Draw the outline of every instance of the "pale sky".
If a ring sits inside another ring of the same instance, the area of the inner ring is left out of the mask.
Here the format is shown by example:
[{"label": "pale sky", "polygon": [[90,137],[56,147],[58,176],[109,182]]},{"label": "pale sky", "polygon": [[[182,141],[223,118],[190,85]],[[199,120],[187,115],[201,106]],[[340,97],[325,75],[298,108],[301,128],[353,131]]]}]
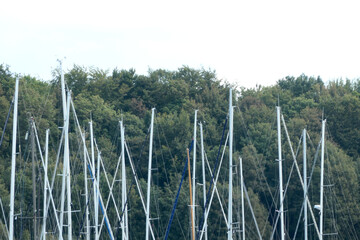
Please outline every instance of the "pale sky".
[{"label": "pale sky", "polygon": [[51,73],[58,65],[56,60],[66,57],[64,62],[65,70],[69,70],[74,64],[89,67],[94,66],[105,70],[134,68],[138,74],[147,74],[149,68],[175,70],[184,65],[194,68],[202,68],[215,70],[219,78],[247,87],[253,87],[257,84],[266,85],[275,84],[277,80],[288,75],[297,76],[303,73],[309,76],[321,76],[324,81],[340,78],[354,79],[360,77],[360,1],[330,1],[304,0],[300,1],[256,0],[221,1],[201,0],[136,0],[126,1],[104,0],[100,1],[84,0],[64,0],[60,1],[44,0],[3,0],[1,4],[0,23],[0,63],[9,65],[12,72],[31,75],[44,80],[51,80]]}]

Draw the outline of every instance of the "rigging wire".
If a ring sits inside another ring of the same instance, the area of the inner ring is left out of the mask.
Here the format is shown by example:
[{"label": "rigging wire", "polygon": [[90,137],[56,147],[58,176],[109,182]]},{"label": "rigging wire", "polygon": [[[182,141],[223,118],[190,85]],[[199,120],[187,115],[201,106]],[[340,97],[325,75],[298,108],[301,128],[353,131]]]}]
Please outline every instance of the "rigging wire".
[{"label": "rigging wire", "polygon": [[[312,176],[314,171],[318,156],[321,145],[321,141],[320,141],[316,150],[316,151],[310,174],[309,181],[307,184],[307,189],[311,188],[310,187],[310,185],[312,178]],[[297,233],[300,223],[303,212],[304,205],[302,203],[302,206],[299,215],[297,224],[295,230],[294,234],[293,239],[296,239]],[[307,131],[307,136],[309,139],[311,143],[312,148],[315,149],[315,147],[312,142],[308,133]],[[299,145],[301,144],[300,142]],[[305,202],[305,199],[304,200]]]},{"label": "rigging wire", "polygon": [[[164,155],[162,149],[161,136],[160,138],[159,126],[162,131],[162,133],[166,143],[168,151],[169,151],[170,157],[173,161],[174,158],[171,152],[171,148],[169,146],[167,139],[163,130],[162,126],[158,120],[157,122],[157,118],[155,118],[155,122],[158,138],[160,149],[163,164],[163,168],[165,173],[166,180],[169,187],[170,186],[170,182],[167,171],[166,168],[167,170],[166,164],[165,166]],[[181,223],[177,213],[175,211],[175,217],[177,221],[179,227],[184,239],[186,239],[186,237]],[[174,193],[170,187],[169,189],[170,193],[173,194],[175,194]],[[176,172],[178,172],[177,169],[176,164],[172,164],[175,166],[176,170]],[[160,221],[160,225],[162,222],[163,221]]]},{"label": "rigging wire", "polygon": [[[169,221],[166,232],[165,236],[165,240],[167,240],[168,236],[171,226],[171,225],[174,215],[176,209],[177,203],[179,196],[181,188],[183,182],[187,167],[188,161],[187,157],[186,156],[185,161],[184,167],[183,169],[182,176],[177,193],[173,207]],[[190,153],[193,147],[193,139],[189,147],[189,153]]]},{"label": "rigging wire", "polygon": [[[160,186],[159,181],[160,176],[158,156],[156,153],[153,159],[155,159],[156,164],[154,170],[155,168],[158,172],[157,176],[156,177],[156,181],[155,190],[154,190],[151,192],[153,196],[150,198],[154,200],[155,204],[156,212],[158,217],[156,218],[154,218],[158,220],[157,238],[159,239],[160,237],[159,235],[161,231],[162,227],[162,222],[160,216],[160,210],[158,197],[159,187]],[[157,142],[155,141],[153,141],[153,152],[155,153],[157,152]],[[162,155],[162,149],[161,151],[161,149],[162,147],[159,139],[159,148]],[[152,177],[154,183],[155,181],[155,176],[153,175],[152,174],[153,178]],[[164,164],[164,161],[163,155],[162,158]],[[164,169],[165,169],[165,165],[164,165]],[[151,220],[151,216],[149,216],[150,218]],[[150,213],[151,215],[151,210]]]},{"label": "rigging wire", "polygon": [[[273,221],[275,217],[272,212],[273,211],[269,211],[277,204],[277,199],[274,198],[274,195],[276,195],[278,191],[278,188],[276,188],[276,192],[273,194],[264,172],[264,168],[261,164],[261,159],[259,159],[258,155],[255,151],[254,155],[257,161],[257,163],[255,163],[255,168],[257,175],[260,180],[261,180],[262,178],[266,185],[268,193],[270,194],[271,200],[271,206],[270,204],[267,197],[266,190],[263,188],[261,188],[263,195],[264,195],[267,207],[269,209],[268,218],[269,220],[270,216]],[[252,138],[250,130],[246,127],[245,119],[239,106],[237,106],[238,110],[239,110],[242,123],[246,138],[247,138],[251,145],[255,147],[254,142]],[[270,126],[270,129],[268,129],[269,133],[267,135],[267,141],[265,146],[266,150],[270,144],[272,136],[272,129],[274,128],[276,120],[276,113]],[[268,151],[266,151],[264,156],[265,160],[268,156]],[[264,226],[262,231],[262,235],[264,233],[265,229],[266,226]]]},{"label": "rigging wire", "polygon": [[[35,112],[34,111],[34,107],[31,103],[31,101],[24,101],[29,98],[30,95],[33,99],[33,97],[29,92],[28,87],[27,89],[28,81],[24,78],[23,77],[24,80],[22,86],[24,87],[19,89],[20,93],[20,96],[24,96],[19,99],[19,101],[23,103],[24,110],[26,113],[30,113],[30,115],[36,116],[40,123],[41,121],[41,120],[47,108],[46,107],[49,101],[49,98],[52,88],[53,87],[49,86],[45,87],[46,89],[46,95],[45,100],[42,101],[41,99],[45,99],[43,97],[39,100],[43,103],[41,104],[40,105],[40,110]],[[39,176],[40,178],[40,184],[41,182],[41,176]],[[21,230],[20,235],[22,235],[22,231]],[[21,150],[21,146],[19,149]],[[22,211],[21,214],[22,216]]]},{"label": "rigging wire", "polygon": [[[120,217],[120,220],[114,225],[118,225],[116,236],[119,236],[118,232],[121,227],[121,225],[123,218],[124,213],[130,199],[130,193],[132,189],[135,184],[135,180],[137,176],[133,176],[133,178],[130,186],[128,190],[126,199],[127,199],[122,210]],[[142,146],[140,150],[140,154],[138,160],[135,165],[135,171],[137,174],[139,167],[139,163],[140,165],[142,155],[150,132],[150,128],[148,128],[148,130],[144,140]],[[130,150],[130,146],[128,146],[129,152],[131,152]],[[127,142],[126,140],[125,142]]]},{"label": "rigging wire", "polygon": [[0,142],[0,149],[3,141],[3,140],[5,132],[7,125],[10,115],[14,101],[15,100],[12,100],[10,105],[8,113],[6,118],[5,123],[1,137]]},{"label": "rigging wire", "polygon": [[[339,172],[337,168],[336,169],[335,167],[333,172],[336,173],[337,181],[338,179],[337,184],[339,184],[340,188],[341,195],[343,196],[344,200],[348,202],[349,204],[349,197],[351,198],[352,202],[355,202],[353,195],[350,194],[350,196],[345,197],[344,190],[340,180]],[[348,225],[352,226],[350,227],[354,232],[354,237],[357,239],[359,239],[357,235],[356,231],[354,227],[355,225],[351,216],[351,215],[350,211],[348,207],[345,207],[346,211],[348,215],[348,221],[350,221],[350,225],[348,222]],[[328,148],[326,148],[326,149],[327,160],[329,164],[330,166],[330,161],[328,152]],[[342,169],[345,169],[342,161],[339,161],[340,166],[341,164]],[[359,207],[357,204],[353,204],[357,209],[359,212]],[[337,201],[337,197],[334,191],[334,196]],[[332,173],[332,171],[330,172]]]},{"label": "rigging wire", "polygon": [[[271,189],[264,172],[265,166],[261,166],[262,159],[259,159],[258,155],[254,150],[254,155],[257,161],[257,162],[254,163],[255,167],[256,174],[260,181],[263,180],[266,185],[266,190],[262,187],[261,189],[268,209],[268,214],[267,219],[271,218],[274,223],[275,216],[271,210],[275,205],[276,207],[278,199],[273,197],[278,194],[279,188],[277,187],[274,194],[272,193]],[[250,143],[255,148],[254,142],[252,138],[250,130],[246,127],[245,119],[239,106],[235,106],[238,108],[242,122],[244,133],[246,137]],[[270,144],[272,136],[272,129],[274,128],[276,120],[276,114],[275,114],[272,122],[269,129],[268,128],[267,140],[265,146],[266,150]],[[268,194],[270,194],[271,200],[271,204],[269,203],[266,191],[267,190]],[[262,235],[264,234],[266,229],[266,225],[265,224],[262,230]],[[268,151],[266,151],[264,156],[262,158],[266,159],[268,156]],[[277,171],[275,171],[276,175]]]},{"label": "rigging wire", "polygon": [[[80,223],[80,228],[79,232],[81,233],[84,228],[84,223],[86,215],[86,209],[89,208],[90,210],[89,204],[92,198],[91,197],[93,193],[93,187],[90,187],[89,193],[88,194],[88,198],[86,202],[86,204],[83,215],[82,216]],[[87,165],[90,171],[90,174],[92,177],[91,170],[88,165],[87,163]],[[77,239],[79,239],[79,236],[81,235],[78,235]],[[79,133],[78,137],[80,135]],[[86,156],[83,157],[86,158]],[[78,130],[77,133],[79,132]],[[80,148],[80,143],[79,146]]]},{"label": "rigging wire", "polygon": [[[216,172],[218,166],[221,149],[224,138],[226,127],[228,119],[228,115],[225,120],[225,121],[223,129],[219,147],[215,164],[213,171],[213,175],[211,177],[210,185],[208,191],[206,195],[206,199],[205,206],[203,206],[203,212],[202,217],[200,221],[199,229],[202,229],[205,216],[205,211],[206,213],[207,206],[209,203],[209,199],[212,188],[212,186],[214,183],[214,175]],[[197,234],[196,239],[198,239],[199,238],[200,230]]]},{"label": "rigging wire", "polygon": [[[154,199],[156,211],[158,216],[158,229],[157,236],[159,240],[160,238],[160,236],[159,235],[163,227],[162,225],[162,221],[160,217],[160,210],[158,197],[159,185],[159,176],[157,176],[157,183],[155,188],[155,192],[154,190],[152,191],[153,197],[150,199]],[[156,127],[156,132],[158,136],[159,146],[158,148],[160,149],[161,157],[163,165],[163,169],[165,170],[165,174],[166,182],[169,183],[165,164],[163,153],[162,150],[162,146],[160,138],[159,133],[158,127]],[[155,154],[156,170],[157,169],[159,169],[158,157],[157,154]],[[157,152],[157,143],[158,142],[154,141],[153,146],[153,147],[155,153]],[[160,171],[158,171],[158,175],[160,175]]]},{"label": "rigging wire", "polygon": [[[100,209],[105,217],[105,224],[107,228],[108,232],[109,235],[112,240],[113,236],[112,232],[110,228],[110,224],[107,219],[108,218],[107,215],[106,211],[104,211],[103,206],[103,201],[101,195],[99,195],[99,199],[98,199],[100,207]],[[93,183],[93,184],[97,184],[97,188],[99,192],[100,189],[99,182],[94,180],[91,167],[89,162],[87,165],[88,169],[89,168],[91,179]],[[71,101],[71,105],[76,123],[77,126],[80,130],[80,125],[77,116],[72,99]],[[88,158],[89,160],[88,152],[86,152]],[[85,141],[85,140],[82,136],[83,142]],[[93,167],[95,171],[95,166],[93,166]]]}]

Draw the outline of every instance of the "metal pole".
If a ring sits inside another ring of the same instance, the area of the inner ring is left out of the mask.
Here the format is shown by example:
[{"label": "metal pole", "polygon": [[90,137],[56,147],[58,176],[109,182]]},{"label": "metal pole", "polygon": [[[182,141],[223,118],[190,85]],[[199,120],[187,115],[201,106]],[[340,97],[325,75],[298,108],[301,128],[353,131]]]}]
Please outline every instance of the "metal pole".
[{"label": "metal pole", "polygon": [[[205,167],[205,159],[204,148],[203,135],[203,131],[202,124],[200,121],[200,132],[201,144],[201,148],[202,166],[202,174],[203,192],[203,196],[204,208],[206,212],[206,184]],[[207,224],[205,227],[205,240],[209,239],[208,238],[207,231]]]},{"label": "metal pole", "polygon": [[150,218],[150,202],[151,180],[152,162],[152,158],[153,138],[153,130],[154,120],[155,108],[152,108],[152,114],[151,121],[150,134],[149,153],[148,172],[147,191],[147,196],[146,215],[146,240],[150,239],[149,238],[149,234]]},{"label": "metal pole", "polygon": [[[197,124],[197,114],[198,110],[195,110],[194,123],[193,142],[193,164],[192,183],[192,197],[193,201],[191,207],[193,218],[194,224],[195,222],[196,217],[195,213],[196,189],[196,142]],[[195,228],[195,223],[194,226]],[[195,229],[194,230],[195,232]]]},{"label": "metal pole", "polygon": [[[61,195],[60,212],[60,225],[61,233],[63,230],[63,223],[65,199],[65,194],[66,178],[66,174],[67,168],[66,170],[67,165],[65,162],[65,143],[64,146],[64,160],[63,164],[62,183]],[[66,93],[65,85],[64,74],[62,67],[62,62],[63,61],[59,60],[58,61],[60,65],[60,69],[61,79],[60,78],[61,86],[62,99],[63,113],[64,124],[63,126],[65,129],[67,114]],[[64,139],[65,137],[65,131],[64,133]]]},{"label": "metal pole", "polygon": [[[63,231],[63,217],[64,213],[65,199],[65,193],[66,181],[67,165],[65,159],[65,155],[64,157],[63,165],[62,180],[62,185],[61,194],[60,201],[61,199],[60,208],[60,219],[59,221],[61,232]],[[64,134],[65,136],[65,133]]]},{"label": "metal pole", "polygon": [[86,151],[86,141],[85,143],[86,136],[84,131],[83,136],[83,140],[84,138],[83,144],[83,148],[84,166],[84,178],[85,196],[85,203],[86,227],[86,239],[89,240],[90,240],[90,230],[89,213],[88,194],[88,189],[87,170]]},{"label": "metal pole", "polygon": [[15,86],[14,107],[13,123],[12,140],[12,158],[11,173],[11,177],[10,198],[10,203],[9,224],[9,240],[13,240],[14,234],[14,207],[15,187],[16,157],[16,145],[17,127],[18,105],[18,93],[19,83],[19,79],[17,76]]},{"label": "metal pole", "polygon": [[127,205],[125,206],[127,199],[126,193],[127,195],[126,186],[126,177],[125,158],[125,147],[124,130],[123,123],[124,122],[120,121],[121,135],[121,145],[122,153],[121,151],[122,157],[122,203],[122,208],[124,212],[124,218],[122,222],[122,238],[123,240],[127,240],[128,238],[128,234],[127,223],[128,225]]},{"label": "metal pole", "polygon": [[320,227],[320,240],[324,239],[323,238],[323,217],[324,219],[323,204],[324,186],[324,160],[325,136],[325,128],[326,120],[323,120],[322,123],[322,131],[321,150],[321,170],[320,189],[320,224],[319,229]]},{"label": "metal pole", "polygon": [[304,239],[307,240],[308,238],[308,228],[307,209],[307,204],[306,200],[307,192],[307,159],[306,155],[307,151],[306,146],[306,138],[307,134],[306,133],[306,129],[304,129],[303,132],[303,170],[304,188]]},{"label": "metal pole", "polygon": [[[191,175],[190,164],[190,160],[189,149],[187,148],[188,165],[188,170],[189,184],[189,188],[190,202],[190,206],[194,205],[193,204],[192,193]],[[191,223],[192,229],[191,227],[192,231],[192,240],[195,240],[195,225],[193,212],[191,210]]]},{"label": "metal pole", "polygon": [[46,238],[46,223],[47,215],[46,211],[47,205],[47,193],[48,189],[47,187],[48,177],[47,173],[48,163],[48,151],[49,133],[49,129],[46,130],[45,150],[45,158],[44,177],[44,190],[43,209],[43,227],[42,225],[43,239],[45,240]]},{"label": "metal pole", "polygon": [[245,240],[245,215],[244,208],[245,210],[244,201],[244,187],[243,174],[242,159],[243,158],[239,157],[240,166],[240,170],[241,192],[241,201],[242,219],[242,240]]},{"label": "metal pole", "polygon": [[65,146],[65,151],[64,156],[65,154],[66,170],[66,181],[67,187],[66,185],[67,191],[67,215],[68,235],[68,240],[72,240],[72,220],[71,197],[71,193],[70,164],[69,143],[69,138],[68,131],[69,133],[70,113],[70,112],[71,90],[69,91],[67,95],[67,113],[65,135],[65,143],[64,148]]},{"label": "metal pole", "polygon": [[96,139],[95,138],[95,143],[97,150],[97,169],[96,173],[97,175],[96,179],[98,184],[98,190],[96,192],[96,213],[95,215],[96,217],[95,221],[96,225],[97,230],[98,228],[98,238],[100,238],[101,232],[99,230],[100,230],[99,221],[99,205],[100,187],[100,165],[101,153],[97,147]]},{"label": "metal pole", "polygon": [[[98,209],[97,192],[96,185],[97,184],[93,184],[93,188],[94,206],[94,213],[95,211],[94,218],[95,238],[96,240],[99,238],[98,233],[98,220],[97,222],[98,216]],[[92,166],[94,170],[92,177],[95,178],[95,162],[94,143],[93,130],[93,126],[92,119],[89,123],[90,127],[90,131],[91,149],[91,156]],[[95,183],[95,181],[93,182]],[[98,183],[98,180],[97,181]]]},{"label": "metal pole", "polygon": [[279,186],[280,206],[279,213],[280,211],[281,227],[281,240],[284,240],[285,238],[284,220],[283,201],[283,185],[282,166],[282,159],[281,140],[281,131],[280,112],[280,107],[276,107],[277,111],[277,123],[278,143],[278,152],[279,172]]},{"label": "metal pole", "polygon": [[233,175],[232,171],[233,163],[232,159],[233,143],[233,115],[232,96],[232,89],[230,89],[229,94],[229,180],[228,209],[228,240],[232,240],[232,226],[233,222],[232,217],[232,203],[233,199],[232,192],[232,175]]},{"label": "metal pole", "polygon": [[[36,202],[37,198],[36,189],[36,172],[35,153],[35,143],[34,138],[35,140],[34,134],[34,130],[32,126],[31,131],[31,146],[32,166],[32,188],[33,192],[32,195],[33,201],[32,205],[33,209],[33,235],[34,239],[37,239],[37,209]],[[31,125],[33,126],[32,121],[33,123],[33,118],[31,118]]]},{"label": "metal pole", "polygon": [[60,64],[61,83],[62,100],[63,110],[63,115],[64,121],[65,123],[67,113],[66,106],[67,106],[66,103],[66,89],[65,85],[64,74],[62,66],[62,61],[60,60],[58,60]]}]

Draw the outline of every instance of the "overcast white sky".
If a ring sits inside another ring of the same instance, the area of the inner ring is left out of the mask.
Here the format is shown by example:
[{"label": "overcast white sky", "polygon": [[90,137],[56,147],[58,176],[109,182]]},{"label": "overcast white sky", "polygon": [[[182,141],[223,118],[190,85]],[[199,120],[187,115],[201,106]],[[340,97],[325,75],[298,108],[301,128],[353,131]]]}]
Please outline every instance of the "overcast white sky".
[{"label": "overcast white sky", "polygon": [[216,1],[206,0],[133,0],[129,1],[117,0],[64,0],[60,1],[46,0],[7,0],[1,2],[0,25],[0,62],[9,65],[12,72],[27,74],[46,80],[51,79],[51,71],[58,66],[56,59],[66,57],[65,68],[70,69],[74,63],[87,67],[94,66],[106,70],[135,68],[138,74],[147,74],[149,68],[175,70],[183,65],[192,67],[216,70],[219,78],[247,87],[253,87],[257,84],[266,85],[275,84],[277,80],[288,75],[298,76],[303,73],[310,76],[321,76],[324,81],[341,77],[353,79],[360,77],[360,3],[356,1],[327,1],[305,0],[298,1],[260,0]]}]

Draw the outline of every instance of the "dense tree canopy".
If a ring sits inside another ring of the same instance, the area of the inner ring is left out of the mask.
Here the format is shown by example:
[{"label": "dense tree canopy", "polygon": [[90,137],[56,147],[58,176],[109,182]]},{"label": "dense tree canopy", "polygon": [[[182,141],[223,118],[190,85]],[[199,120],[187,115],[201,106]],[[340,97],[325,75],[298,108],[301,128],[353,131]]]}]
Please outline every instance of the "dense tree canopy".
[{"label": "dense tree canopy", "polygon": [[[322,118],[327,118],[325,166],[326,177],[325,202],[325,233],[338,233],[337,239],[357,239],[360,234],[360,194],[359,190],[360,150],[360,81],[344,81],[340,80],[324,83],[320,77],[315,78],[302,75],[298,77],[289,76],[279,80],[275,86],[247,89],[220,81],[214,71],[183,66],[176,71],[160,70],[149,70],[148,75],[138,75],[134,69],[106,71],[95,68],[87,68],[75,65],[65,73],[66,87],[71,90],[76,116],[71,109],[70,123],[71,179],[72,183],[73,229],[73,237],[84,239],[84,235],[79,234],[83,229],[85,208],[84,187],[83,151],[80,134],[76,121],[80,124],[81,131],[85,131],[86,145],[90,149],[88,121],[93,121],[96,143],[103,162],[100,184],[100,192],[106,201],[109,193],[108,181],[119,178],[116,168],[121,151],[119,121],[123,121],[128,149],[143,193],[146,193],[151,108],[156,108],[154,135],[151,213],[152,223],[156,239],[163,239],[185,163],[186,151],[193,137],[194,111],[198,109],[198,121],[202,123],[204,130],[204,148],[212,172],[220,159],[224,146],[219,149],[224,128],[224,141],[228,131],[227,125],[229,87],[234,87],[234,162],[238,168],[238,157],[243,158],[244,180],[251,205],[261,233],[264,239],[270,239],[278,213],[278,190],[277,135],[275,106],[280,105],[291,141],[291,146],[283,130],[284,185],[289,181],[284,204],[286,211],[286,235],[292,237],[303,238],[303,219],[300,215],[303,202],[303,191],[298,177],[293,167],[293,160],[290,147],[294,149],[299,165],[302,170],[302,147],[298,147],[303,128],[308,130],[308,172],[312,174],[309,196],[312,205],[319,204],[320,176],[319,144]],[[17,217],[15,239],[33,239],[33,221],[31,141],[24,137],[30,133],[30,120],[35,120],[42,150],[44,149],[45,129],[51,129],[50,143],[49,176],[53,174],[63,126],[63,118],[59,71],[55,71],[53,81],[44,82],[28,76],[20,77],[18,149],[15,206]],[[0,149],[0,194],[7,220],[10,187],[12,111],[6,129],[3,129],[14,94],[15,76],[6,65],[0,65],[0,131],[4,136]],[[130,239],[140,239],[145,237],[145,216],[130,164],[130,159],[126,156]],[[170,239],[190,239],[189,184],[185,177],[170,234]],[[209,239],[226,239],[226,226],[219,200],[215,195],[211,208],[208,225]],[[228,175],[228,152],[226,148],[217,186],[221,202],[227,213]],[[44,172],[41,163],[40,153],[36,150],[35,157],[36,163],[37,217],[41,219]],[[234,176],[234,222],[240,222],[240,202],[239,171],[237,167]],[[245,201],[246,233],[249,239],[257,239],[257,232],[249,204]],[[110,200],[108,214],[115,236],[121,236],[120,225],[114,203]],[[202,187],[199,183],[196,201],[196,226],[200,226],[204,212]],[[202,183],[200,136],[198,131],[197,145],[196,182]],[[60,201],[61,177],[55,176],[53,194],[57,205]],[[121,206],[121,184],[116,180],[113,194],[117,207]],[[47,227],[49,234],[56,236],[56,226],[54,213],[50,213]],[[4,219],[0,219],[0,238],[6,239]],[[310,239],[317,239],[314,227],[309,226]],[[210,185],[211,175],[206,166],[207,189]],[[55,173],[62,174],[62,158]],[[279,227],[275,227],[274,239],[279,239]],[[104,229],[100,239],[109,239]],[[240,239],[239,232],[234,232],[234,239]],[[90,215],[94,211],[93,206],[89,204]],[[38,220],[38,229],[42,220]]]}]

